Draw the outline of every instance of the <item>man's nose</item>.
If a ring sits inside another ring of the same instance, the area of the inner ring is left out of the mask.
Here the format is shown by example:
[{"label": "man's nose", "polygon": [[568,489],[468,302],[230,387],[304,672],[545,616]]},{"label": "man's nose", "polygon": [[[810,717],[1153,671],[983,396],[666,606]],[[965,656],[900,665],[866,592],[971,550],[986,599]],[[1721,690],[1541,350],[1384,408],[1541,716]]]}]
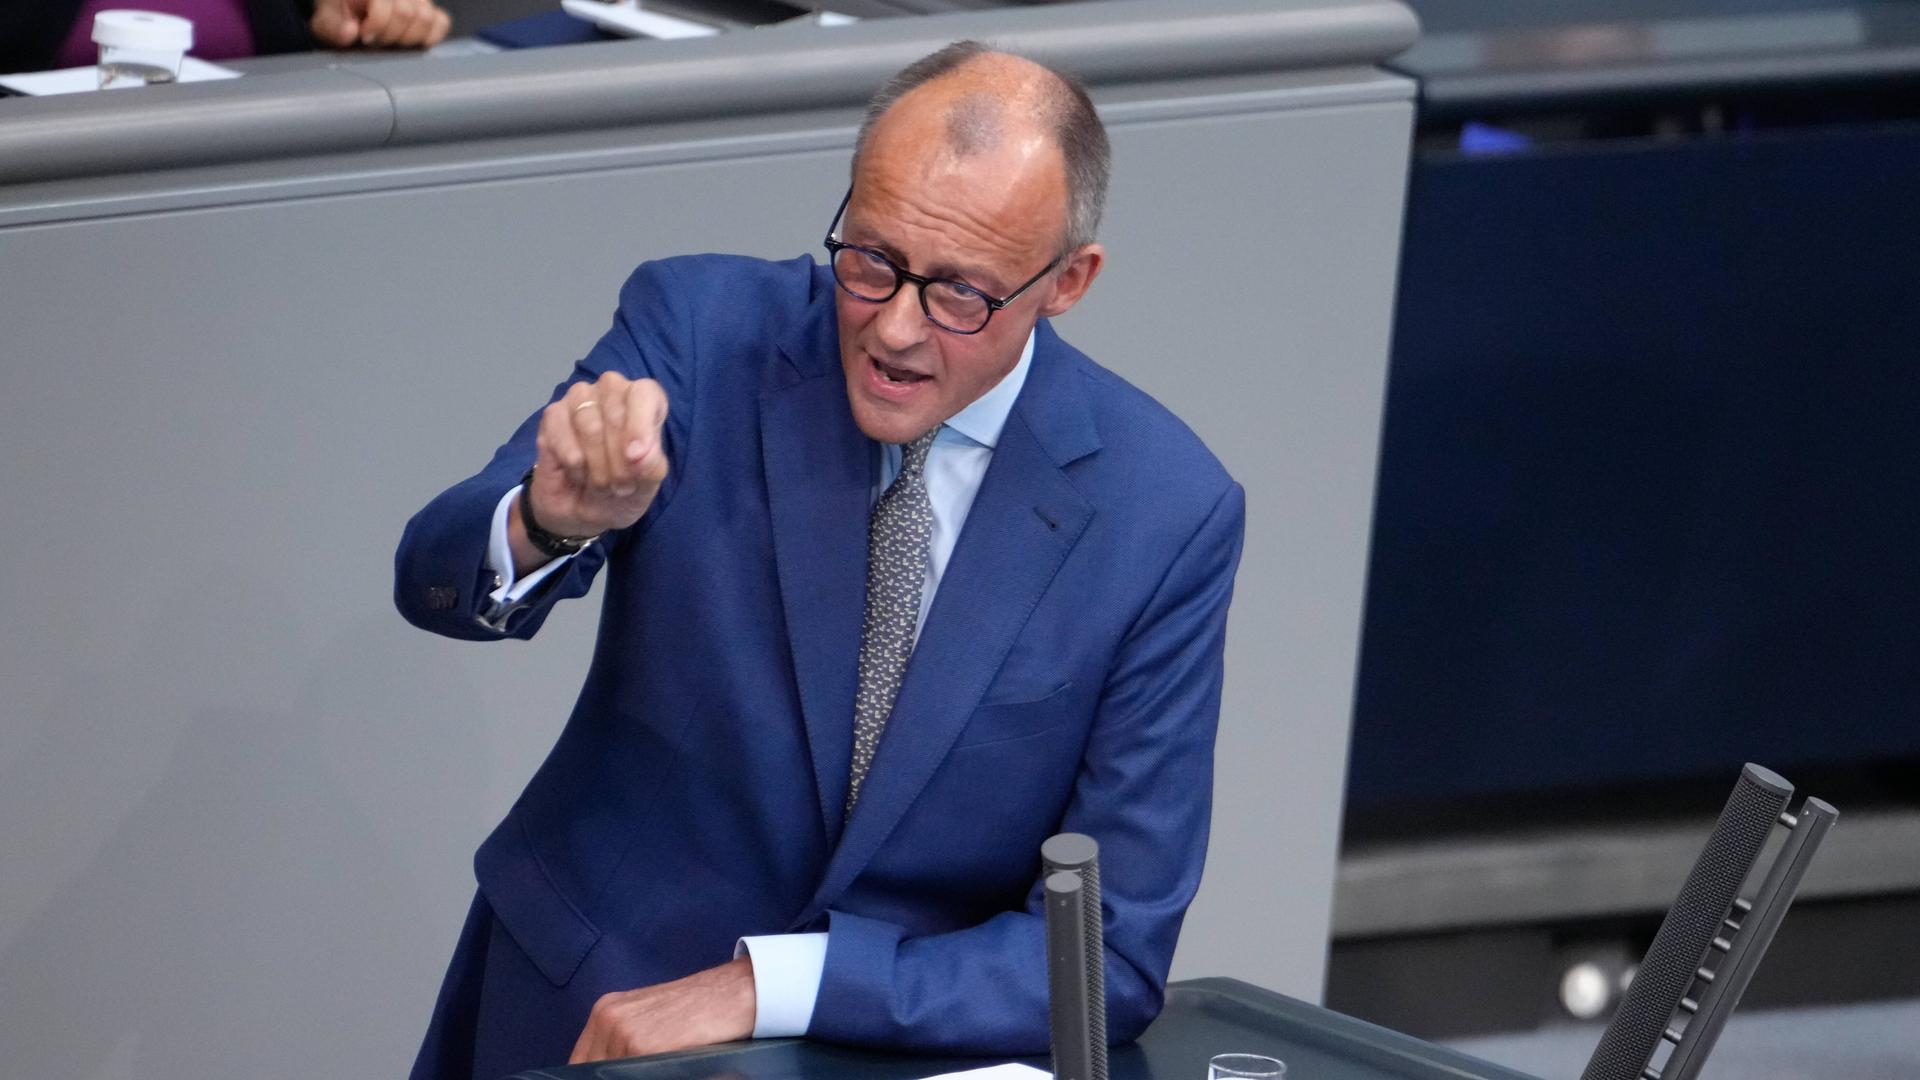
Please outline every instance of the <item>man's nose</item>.
[{"label": "man's nose", "polygon": [[892,298],[881,305],[881,310],[875,318],[875,328],[882,344],[891,351],[904,352],[925,340],[932,327],[921,306],[919,292],[912,283],[904,282]]}]

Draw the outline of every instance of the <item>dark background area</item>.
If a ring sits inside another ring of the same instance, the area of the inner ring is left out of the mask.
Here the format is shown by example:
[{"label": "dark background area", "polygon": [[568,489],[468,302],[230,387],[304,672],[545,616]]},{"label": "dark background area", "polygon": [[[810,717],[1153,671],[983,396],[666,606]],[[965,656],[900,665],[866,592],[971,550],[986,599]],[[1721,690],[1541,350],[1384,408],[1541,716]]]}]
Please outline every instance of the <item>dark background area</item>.
[{"label": "dark background area", "polygon": [[1568,144],[1497,157],[1423,155],[1413,172],[1387,405],[1349,789],[1356,812],[1443,796],[1516,793],[1691,776],[1729,777],[1750,758],[1782,770],[1920,755],[1920,458],[1913,433],[1920,404],[1920,122],[1778,130],[1732,138]]}]

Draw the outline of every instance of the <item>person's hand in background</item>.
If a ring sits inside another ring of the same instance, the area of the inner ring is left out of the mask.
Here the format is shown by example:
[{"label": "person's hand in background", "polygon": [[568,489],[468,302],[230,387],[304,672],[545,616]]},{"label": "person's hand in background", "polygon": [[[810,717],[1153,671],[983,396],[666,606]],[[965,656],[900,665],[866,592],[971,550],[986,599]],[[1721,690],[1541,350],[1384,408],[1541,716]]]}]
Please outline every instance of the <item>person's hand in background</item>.
[{"label": "person's hand in background", "polygon": [[317,0],[309,30],[320,45],[336,48],[371,47],[428,48],[439,43],[447,36],[451,23],[450,15],[429,0]]}]

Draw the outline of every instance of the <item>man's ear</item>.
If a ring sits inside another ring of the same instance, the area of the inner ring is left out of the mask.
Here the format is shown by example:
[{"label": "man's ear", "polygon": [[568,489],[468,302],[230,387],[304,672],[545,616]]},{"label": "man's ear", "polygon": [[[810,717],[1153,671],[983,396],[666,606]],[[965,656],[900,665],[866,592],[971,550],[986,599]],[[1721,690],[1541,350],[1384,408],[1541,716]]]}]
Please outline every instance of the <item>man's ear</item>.
[{"label": "man's ear", "polygon": [[1068,258],[1063,268],[1058,272],[1052,297],[1041,309],[1041,314],[1046,317],[1058,316],[1073,307],[1084,295],[1100,272],[1104,263],[1104,248],[1098,244],[1087,244],[1075,250]]}]

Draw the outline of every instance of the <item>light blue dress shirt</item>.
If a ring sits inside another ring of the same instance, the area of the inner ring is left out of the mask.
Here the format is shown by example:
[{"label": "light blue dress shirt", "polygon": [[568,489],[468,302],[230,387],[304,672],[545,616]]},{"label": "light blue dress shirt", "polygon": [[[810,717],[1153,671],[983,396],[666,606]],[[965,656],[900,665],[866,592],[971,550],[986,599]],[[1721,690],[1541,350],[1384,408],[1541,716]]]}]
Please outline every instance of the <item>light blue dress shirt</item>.
[{"label": "light blue dress shirt", "polygon": [[[1016,366],[996,385],[941,425],[923,469],[934,519],[930,556],[916,632],[922,628],[1001,433],[1028,374],[1035,344],[1031,332]],[[828,932],[742,937],[736,945],[735,956],[752,955],[757,1006],[753,1036],[759,1038],[805,1035],[816,1003],[826,957]],[[555,559],[522,578],[515,579],[507,524],[513,501],[521,489],[517,486],[498,502],[493,518],[488,560],[495,584],[480,622],[502,631],[508,618],[544,580],[574,556]],[[870,498],[875,501],[899,473],[902,447],[882,443],[880,466]]]}]

